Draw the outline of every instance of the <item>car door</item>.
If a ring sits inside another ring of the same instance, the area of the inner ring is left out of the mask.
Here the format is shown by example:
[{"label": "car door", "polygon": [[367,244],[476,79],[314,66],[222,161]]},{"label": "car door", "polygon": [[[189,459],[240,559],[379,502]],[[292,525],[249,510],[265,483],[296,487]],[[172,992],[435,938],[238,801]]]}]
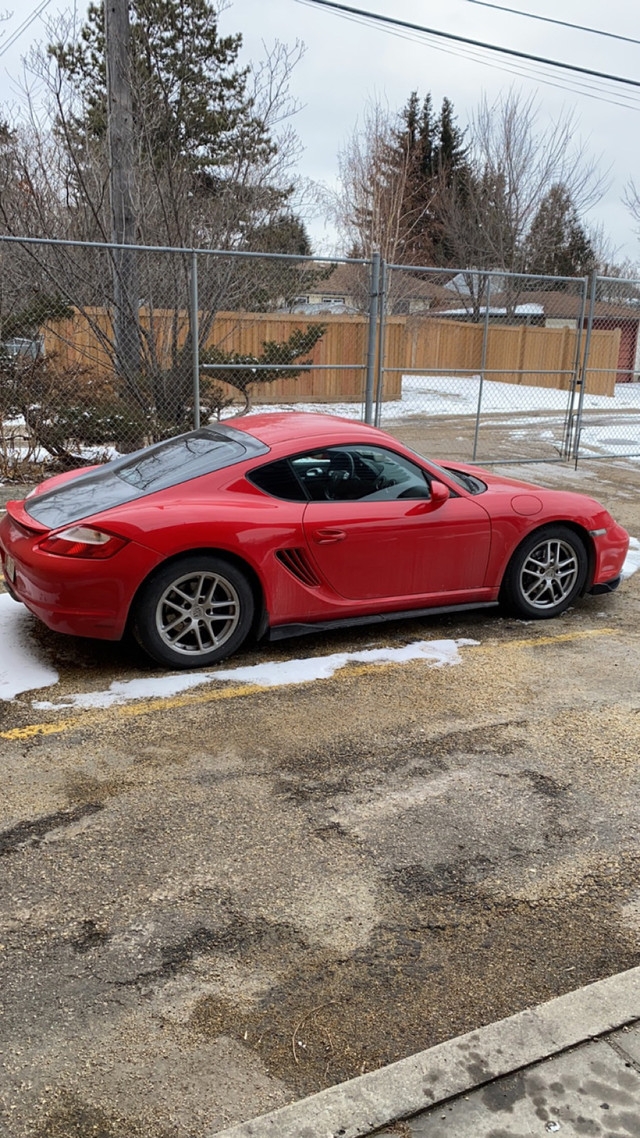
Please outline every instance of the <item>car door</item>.
[{"label": "car door", "polygon": [[452,491],[444,501],[431,491],[431,479],[426,471],[397,453],[379,446],[334,447],[292,460],[300,479],[315,489],[303,515],[304,532],[311,555],[324,579],[344,598],[364,601],[389,597],[446,597],[453,602],[483,587],[490,546],[490,524],[488,514],[474,498]]}]

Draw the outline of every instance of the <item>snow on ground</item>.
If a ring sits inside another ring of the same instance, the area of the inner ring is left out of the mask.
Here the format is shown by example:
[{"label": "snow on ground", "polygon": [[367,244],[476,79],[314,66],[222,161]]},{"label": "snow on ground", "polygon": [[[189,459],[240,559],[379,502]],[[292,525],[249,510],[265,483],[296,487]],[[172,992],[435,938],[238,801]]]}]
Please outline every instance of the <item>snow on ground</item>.
[{"label": "snow on ground", "polygon": [[58,672],[41,659],[41,653],[37,645],[32,641],[31,634],[35,619],[21,603],[14,601],[7,593],[1,593],[0,598],[0,700],[7,701],[24,691],[48,686],[57,683],[59,678]]},{"label": "snow on ground", "polygon": [[[402,399],[382,403],[383,421],[402,419],[427,411],[429,415],[476,415],[480,382],[480,375],[457,376],[404,375],[402,383]],[[482,413],[517,412],[566,412],[569,393],[558,389],[485,380],[482,391]],[[614,397],[586,394],[584,401],[585,410],[605,410],[611,412],[633,409],[640,410],[640,384],[616,384]],[[256,405],[252,413],[273,412],[286,410],[320,412],[353,418],[359,418],[361,405],[356,403],[294,403],[273,405]]]},{"label": "snow on ground", "polygon": [[622,579],[624,580],[628,578],[640,568],[640,542],[637,538],[631,537],[629,548],[622,571]]},{"label": "snow on ground", "polygon": [[[44,448],[39,446],[17,445],[5,443],[2,448],[2,453],[8,466],[24,463],[31,463],[37,466],[42,466],[51,461],[51,454]],[[74,453],[87,459],[87,464],[92,463],[104,462],[121,456],[120,452],[113,446],[100,444],[95,446],[83,446],[72,449]]]},{"label": "snow on ground", "polygon": [[202,684],[217,681],[272,687],[306,683],[329,678],[337,671],[352,663],[378,665],[423,660],[433,667],[460,664],[459,647],[479,645],[478,641],[463,638],[456,640],[417,641],[400,648],[382,648],[340,653],[323,656],[282,661],[269,661],[251,666],[205,672],[181,673],[112,683],[108,690],[80,693],[66,697],[61,702],[37,701],[32,705],[38,709],[81,708],[105,708],[138,699],[168,698]]}]

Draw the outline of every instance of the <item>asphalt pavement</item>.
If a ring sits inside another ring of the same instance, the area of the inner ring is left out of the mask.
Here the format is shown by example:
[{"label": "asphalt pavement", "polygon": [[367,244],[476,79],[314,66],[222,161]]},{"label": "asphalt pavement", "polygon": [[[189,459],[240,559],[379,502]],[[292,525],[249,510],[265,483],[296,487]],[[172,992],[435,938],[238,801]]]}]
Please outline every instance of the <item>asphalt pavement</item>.
[{"label": "asphalt pavement", "polygon": [[[267,1134],[353,1136],[388,1130],[397,1138],[448,1123],[465,1138],[463,1111],[484,1110],[488,1130],[471,1114],[467,1129],[478,1138],[546,1133],[547,1122],[569,1129],[569,1098],[543,1106],[550,1118],[520,1121],[530,1090],[508,1087],[503,1111],[484,1109],[501,1100],[503,1081],[532,1076],[536,1065],[563,1062],[594,1036],[611,1052],[631,1037],[640,1006],[623,983],[614,1007],[596,983],[640,965],[640,572],[609,597],[586,597],[560,620],[528,623],[482,611],[338,632],[246,649],[229,666],[283,665],[298,681],[269,687],[211,677],[193,690],[178,691],[130,646],[56,636],[26,616],[25,644],[53,677],[0,703],[0,1135],[19,1138],[204,1138],[286,1109]],[[502,472],[593,493],[633,535],[640,535],[640,467],[618,461],[571,471],[561,464]],[[422,642],[457,646],[456,666],[432,667],[426,658],[370,666],[352,654],[377,649],[394,652]],[[630,1120],[608,1092],[573,1124],[575,1134],[634,1134]],[[542,1031],[539,1006],[586,987],[595,991],[595,1014],[572,1020],[561,1003],[560,1031]],[[304,681],[310,660],[320,672],[338,654],[348,663],[323,679]],[[330,1119],[308,1112],[317,1101],[336,1104]],[[567,1087],[575,1073],[548,1080]],[[143,681],[147,696],[129,692]]]},{"label": "asphalt pavement", "polygon": [[557,1132],[563,1138],[640,1136],[640,968],[633,968],[434,1047],[372,1073],[341,1084],[269,1114],[216,1133],[217,1138],[356,1138],[375,1134],[379,1138],[525,1138]]}]

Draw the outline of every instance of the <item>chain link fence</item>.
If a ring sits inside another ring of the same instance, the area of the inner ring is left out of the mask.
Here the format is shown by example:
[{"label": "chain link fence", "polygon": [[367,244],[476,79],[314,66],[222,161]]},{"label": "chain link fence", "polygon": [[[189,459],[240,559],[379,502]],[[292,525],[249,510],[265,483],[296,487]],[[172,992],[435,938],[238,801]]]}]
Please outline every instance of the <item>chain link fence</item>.
[{"label": "chain link fence", "polygon": [[[586,323],[586,346],[583,372],[584,382],[579,393],[572,429],[571,448],[575,461],[639,456],[640,450],[640,280],[620,279],[594,276],[590,284],[588,312]],[[614,397],[608,400],[593,398],[593,390],[599,390],[603,382],[614,389]],[[611,343],[610,355],[616,360],[612,371],[609,359],[603,359],[600,345],[606,336]]]},{"label": "chain link fence", "polygon": [[0,476],[19,477],[22,469],[53,464],[68,468],[129,451],[196,426],[266,406],[280,409],[300,404],[312,409],[334,406],[340,414],[363,417],[366,388],[371,389],[377,298],[372,296],[370,263],[353,260],[331,261],[267,254],[116,246],[0,237]]},{"label": "chain link fence", "polygon": [[49,467],[66,468],[102,460],[205,423],[253,411],[299,407],[377,423],[421,451],[437,457],[485,463],[554,461],[640,455],[640,281],[537,277],[502,273],[385,265],[376,254],[371,260],[317,258],[260,253],[135,247],[0,237],[0,477],[16,478]]},{"label": "chain link fence", "polygon": [[[431,453],[469,461],[548,461],[566,458],[568,451],[568,426],[574,407],[586,334],[584,328],[587,299],[586,279],[538,277],[491,272],[420,269],[389,265],[384,273],[386,329],[382,387],[402,376],[401,400],[378,404],[378,422],[410,441],[426,438]],[[606,389],[611,376],[589,377]],[[402,325],[402,353],[393,346]]]}]

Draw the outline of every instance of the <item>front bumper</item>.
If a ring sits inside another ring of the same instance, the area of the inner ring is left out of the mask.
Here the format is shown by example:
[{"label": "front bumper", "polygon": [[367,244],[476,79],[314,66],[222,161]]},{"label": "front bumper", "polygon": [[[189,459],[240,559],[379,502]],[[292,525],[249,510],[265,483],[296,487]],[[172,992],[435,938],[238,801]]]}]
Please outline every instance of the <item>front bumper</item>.
[{"label": "front bumper", "polygon": [[609,581],[595,584],[588,590],[591,595],[598,595],[610,593],[616,590],[619,586],[622,579],[621,574],[615,578]]},{"label": "front bumper", "polygon": [[595,556],[594,570],[590,588],[587,591],[594,594],[613,591],[620,583],[623,568],[629,545],[629,535],[625,529],[617,523],[612,521],[607,514],[605,521],[605,525],[595,533],[591,531]]}]

